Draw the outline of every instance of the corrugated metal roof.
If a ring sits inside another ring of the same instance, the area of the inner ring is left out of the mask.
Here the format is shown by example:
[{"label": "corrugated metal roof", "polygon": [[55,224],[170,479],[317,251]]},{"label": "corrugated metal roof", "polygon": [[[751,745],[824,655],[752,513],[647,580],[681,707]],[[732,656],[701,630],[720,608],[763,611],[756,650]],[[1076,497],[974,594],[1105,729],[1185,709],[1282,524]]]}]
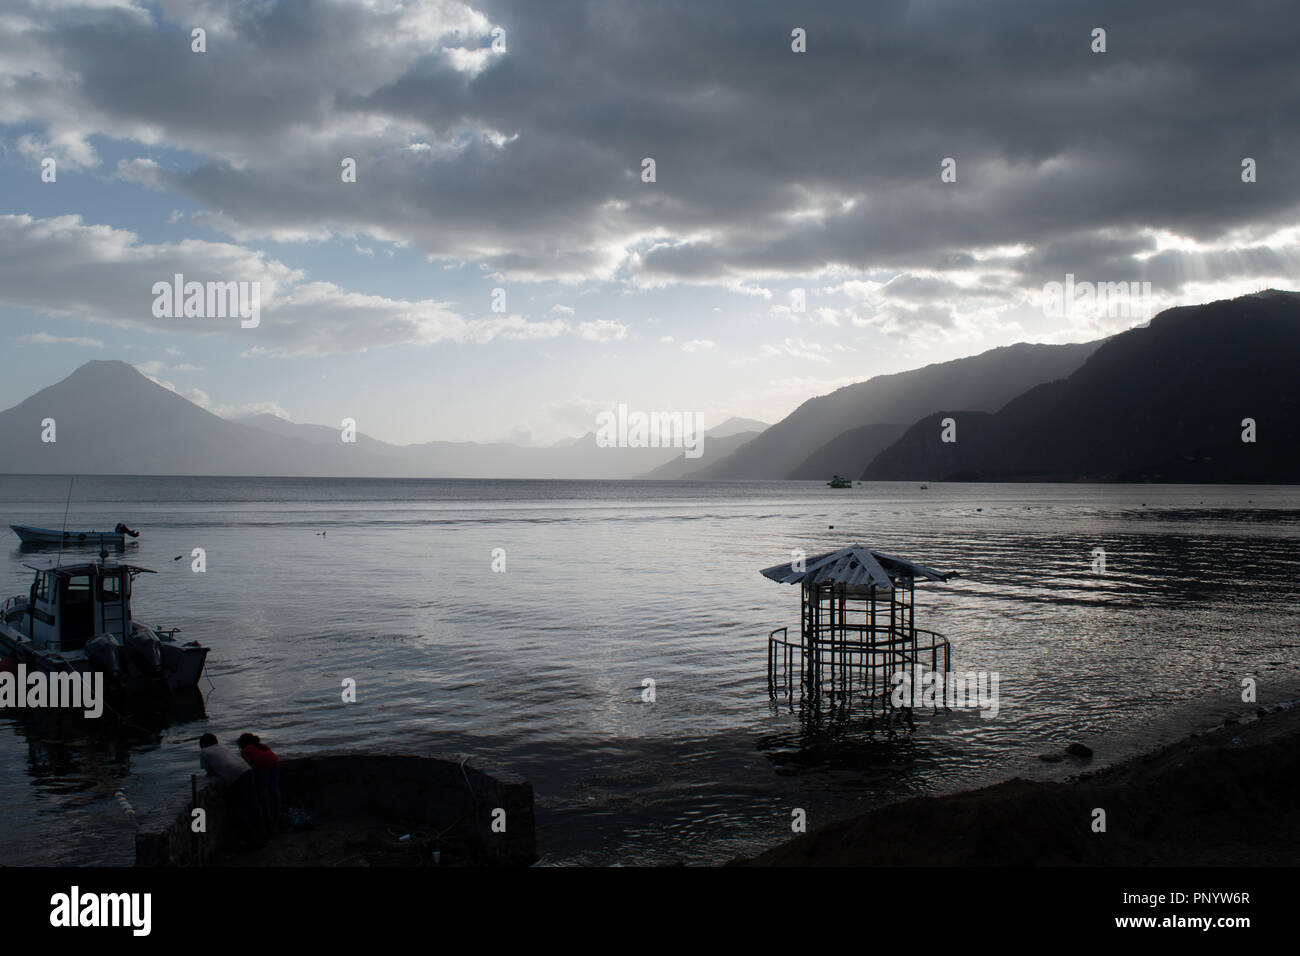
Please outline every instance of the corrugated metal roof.
[{"label": "corrugated metal roof", "polygon": [[835,582],[852,586],[867,586],[872,584],[881,589],[892,589],[895,581],[901,579],[944,581],[957,576],[957,572],[940,572],[913,562],[855,544],[838,550],[804,558],[803,570],[794,570],[794,562],[771,567],[760,571],[764,576],[782,583],[794,584]]},{"label": "corrugated metal roof", "polygon": [[97,570],[101,568],[110,571],[124,568],[133,573],[157,573],[149,569],[138,566],[126,564],[120,564],[111,560],[103,563],[93,560],[84,559],[64,561],[61,559],[52,558],[23,564],[29,569],[40,572],[53,571],[65,574],[78,574]]}]

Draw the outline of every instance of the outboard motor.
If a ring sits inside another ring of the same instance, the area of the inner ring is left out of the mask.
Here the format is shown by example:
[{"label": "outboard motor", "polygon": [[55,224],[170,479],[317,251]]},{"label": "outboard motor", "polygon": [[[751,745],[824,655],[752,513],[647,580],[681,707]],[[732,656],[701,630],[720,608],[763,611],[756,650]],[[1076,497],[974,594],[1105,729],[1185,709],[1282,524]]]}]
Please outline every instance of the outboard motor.
[{"label": "outboard motor", "polygon": [[110,634],[102,633],[87,641],[84,648],[88,660],[95,670],[104,673],[107,682],[112,683],[120,680],[123,675],[123,665],[120,647]]},{"label": "outboard motor", "polygon": [[125,642],[128,664],[134,674],[148,678],[162,676],[162,650],[159,640],[154,634],[138,624],[134,624]]},{"label": "outboard motor", "polygon": [[115,528],[115,532],[126,535],[132,538],[137,538],[140,532],[130,529],[125,523],[119,522]]}]

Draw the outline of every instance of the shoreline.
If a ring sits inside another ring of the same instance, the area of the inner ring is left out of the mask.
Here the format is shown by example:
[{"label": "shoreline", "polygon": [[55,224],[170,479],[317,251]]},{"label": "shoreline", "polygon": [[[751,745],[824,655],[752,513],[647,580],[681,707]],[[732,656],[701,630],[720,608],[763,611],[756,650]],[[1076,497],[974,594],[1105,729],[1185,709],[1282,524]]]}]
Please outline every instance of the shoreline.
[{"label": "shoreline", "polygon": [[[726,866],[1282,866],[1300,862],[1300,707],[1287,704],[1252,710],[1213,729],[1063,782],[1025,780],[1021,777],[977,789],[944,795],[915,797],[821,826],[749,858],[732,859]],[[1095,809],[1105,810],[1106,832],[1093,832]]]}]

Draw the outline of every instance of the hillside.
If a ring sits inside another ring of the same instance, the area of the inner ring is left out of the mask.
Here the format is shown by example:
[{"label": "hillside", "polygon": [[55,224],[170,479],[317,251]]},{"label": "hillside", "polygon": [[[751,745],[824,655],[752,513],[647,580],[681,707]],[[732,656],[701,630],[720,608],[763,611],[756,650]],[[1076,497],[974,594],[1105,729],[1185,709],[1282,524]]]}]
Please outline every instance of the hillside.
[{"label": "hillside", "polygon": [[817,450],[789,473],[788,477],[793,480],[813,480],[824,479],[834,475],[854,476],[860,474],[880,452],[889,446],[906,432],[908,426],[896,424],[873,424],[850,430],[841,434]]},{"label": "hillside", "polygon": [[[1133,329],[1109,339],[1069,378],[1032,388],[993,413],[952,402],[918,422],[861,473],[868,480],[1200,480],[1230,482],[1292,482],[1300,479],[1300,446],[1295,442],[1300,391],[1300,296],[1272,291],[1163,312],[1146,327]],[[942,443],[940,421],[949,416],[957,422],[957,442]],[[1257,442],[1242,442],[1242,422],[1249,417],[1257,423]]]},{"label": "hillside", "polygon": [[[994,411],[1032,386],[1066,377],[1080,367],[1100,342],[1065,345],[1019,344],[906,372],[877,376],[805,402],[792,413],[725,458],[703,469],[697,477],[708,479],[786,479],[805,472],[805,463],[829,444],[841,439],[843,457],[851,462],[859,453],[854,445],[862,436],[840,437],[868,425],[913,422],[942,406]],[[833,449],[825,452],[832,459],[840,457]]]}]

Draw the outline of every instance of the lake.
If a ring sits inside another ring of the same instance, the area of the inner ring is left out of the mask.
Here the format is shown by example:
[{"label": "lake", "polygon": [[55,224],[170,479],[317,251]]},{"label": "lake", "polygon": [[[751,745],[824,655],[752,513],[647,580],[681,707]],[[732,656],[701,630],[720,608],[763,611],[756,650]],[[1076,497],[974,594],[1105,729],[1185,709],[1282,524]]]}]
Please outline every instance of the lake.
[{"label": "lake", "polygon": [[[806,809],[810,825],[908,795],[944,792],[1018,775],[1056,780],[1080,768],[1037,759],[1077,739],[1097,748],[1096,766],[1175,739],[1241,708],[1242,678],[1256,679],[1261,704],[1296,698],[1300,683],[1300,490],[1281,487],[868,483],[839,491],[811,482],[349,480],[78,477],[73,487],[68,528],[109,528],[121,520],[143,533],[115,557],[157,571],[136,579],[135,614],[150,624],[176,625],[212,649],[203,686],[205,717],[107,735],[78,722],[35,721],[11,711],[0,717],[0,796],[6,808],[0,854],[2,864],[130,864],[134,829],[114,795],[119,788],[141,812],[187,790],[205,730],[229,742],[248,729],[286,756],[340,749],[464,754],[531,779],[537,791],[539,851],[546,865],[715,863],[789,838],[792,807]],[[762,578],[760,568],[856,542],[960,574],[956,580],[917,586],[917,624],[943,633],[952,641],[954,670],[998,672],[1001,705],[995,718],[960,709],[922,719],[912,735],[817,734],[766,689],[766,638],[771,628],[798,624],[799,590]],[[62,526],[67,478],[0,476],[0,517],[6,523]],[[27,593],[32,557],[11,534],[0,558],[0,597]],[[341,684],[356,680],[357,703],[342,702]],[[190,568],[195,547],[207,554],[204,574]],[[1106,574],[1092,570],[1095,548],[1106,551]],[[655,680],[655,702],[641,700],[645,679]]]}]

